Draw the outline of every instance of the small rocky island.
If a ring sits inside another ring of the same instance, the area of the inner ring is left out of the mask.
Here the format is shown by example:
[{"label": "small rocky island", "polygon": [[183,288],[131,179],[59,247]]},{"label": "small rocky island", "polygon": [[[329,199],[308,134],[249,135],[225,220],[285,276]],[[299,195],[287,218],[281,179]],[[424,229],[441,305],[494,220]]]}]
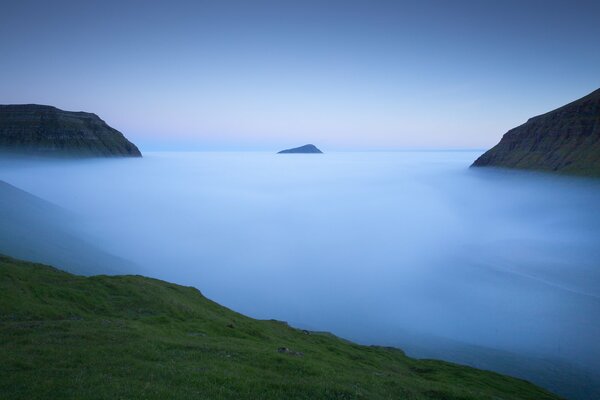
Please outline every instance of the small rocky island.
[{"label": "small rocky island", "polygon": [[529,119],[526,123],[507,132],[496,146],[486,152],[473,163],[474,167],[489,166],[537,170],[579,175],[600,177],[600,89],[599,89],[582,98],[550,112]]},{"label": "small rocky island", "polygon": [[322,151],[312,144],[307,144],[302,146],[294,148],[283,150],[278,152],[278,154],[322,154]]},{"label": "small rocky island", "polygon": [[52,106],[29,104],[24,105],[0,105],[0,152],[20,153],[38,155],[89,157],[142,157],[141,153],[135,145],[125,138],[123,134],[107,124],[95,114],[84,112],[76,112],[64,111]]}]

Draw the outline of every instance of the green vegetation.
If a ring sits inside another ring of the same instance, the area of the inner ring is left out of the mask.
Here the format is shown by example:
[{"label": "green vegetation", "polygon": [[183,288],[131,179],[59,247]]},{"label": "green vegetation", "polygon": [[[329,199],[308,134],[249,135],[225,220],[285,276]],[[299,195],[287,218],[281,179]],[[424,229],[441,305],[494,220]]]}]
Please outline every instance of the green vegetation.
[{"label": "green vegetation", "polygon": [[109,126],[95,114],[83,112],[76,112],[64,111],[52,106],[31,104],[21,104],[19,105],[0,105],[0,150],[9,153],[61,157],[142,157],[139,149],[120,132]]},{"label": "green vegetation", "polygon": [[599,89],[582,98],[557,109],[530,119],[524,124],[508,131],[497,145],[483,154],[472,165],[480,168],[486,166],[535,170],[592,177],[600,177],[600,89]]},{"label": "green vegetation", "polygon": [[198,290],[139,276],[105,276],[79,277],[45,266],[0,256],[0,398],[21,399],[71,398],[76,399],[270,399],[536,399],[553,399],[557,397],[527,382],[493,373],[438,361],[410,359],[397,349],[356,345],[331,335],[295,329],[282,322],[254,320],[227,309],[203,297]]}]

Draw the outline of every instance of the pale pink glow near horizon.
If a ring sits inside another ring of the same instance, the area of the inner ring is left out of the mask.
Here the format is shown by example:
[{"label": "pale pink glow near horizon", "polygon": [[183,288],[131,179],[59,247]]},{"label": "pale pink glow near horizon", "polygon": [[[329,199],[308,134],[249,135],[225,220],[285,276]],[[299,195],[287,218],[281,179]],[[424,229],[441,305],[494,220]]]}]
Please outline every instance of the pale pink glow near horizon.
[{"label": "pale pink glow near horizon", "polygon": [[551,3],[541,9],[532,3],[491,3],[477,7],[467,3],[345,2],[282,2],[277,5],[217,2],[147,3],[144,7],[107,1],[99,5],[61,0],[45,4],[12,3],[0,15],[0,35],[20,39],[0,41],[3,61],[1,104],[34,103],[53,105],[63,109],[93,112],[143,147],[193,149],[272,149],[311,142],[333,149],[458,148],[484,148],[494,145],[506,131],[525,122],[529,118],[586,95],[600,86],[597,22],[592,11],[583,13],[567,4]]}]

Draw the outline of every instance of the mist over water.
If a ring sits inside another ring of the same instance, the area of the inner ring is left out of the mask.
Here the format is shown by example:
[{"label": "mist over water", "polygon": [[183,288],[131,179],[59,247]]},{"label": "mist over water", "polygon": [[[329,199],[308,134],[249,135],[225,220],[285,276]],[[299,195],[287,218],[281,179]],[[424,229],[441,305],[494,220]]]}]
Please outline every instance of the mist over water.
[{"label": "mist over water", "polygon": [[413,338],[429,337],[543,358],[562,359],[590,370],[600,369],[600,181],[523,172],[468,168],[479,152],[455,152],[332,153],[321,155],[279,155],[264,153],[147,153],[143,159],[10,161],[0,164],[0,179],[80,215],[82,229],[102,249],[142,266],[142,274],[199,288],[209,298],[252,317],[283,319],[297,326],[329,331],[357,342],[394,345],[418,352]]}]

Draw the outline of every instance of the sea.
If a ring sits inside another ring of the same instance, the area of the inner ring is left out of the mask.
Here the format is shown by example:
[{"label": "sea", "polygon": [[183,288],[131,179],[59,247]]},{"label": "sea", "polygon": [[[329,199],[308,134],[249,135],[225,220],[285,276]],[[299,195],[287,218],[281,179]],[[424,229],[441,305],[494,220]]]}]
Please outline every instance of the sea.
[{"label": "sea", "polygon": [[600,398],[600,180],[523,171],[468,167],[483,151],[334,152],[323,154],[276,154],[268,152],[145,152],[142,159],[85,159],[81,160],[11,159],[0,162],[0,179],[69,211],[77,219],[77,228],[98,247],[136,265],[135,270],[119,272],[141,274],[197,288],[213,301],[254,318],[283,320],[299,328],[328,332],[362,344],[400,347],[410,356],[443,359],[522,377],[573,399]]}]

